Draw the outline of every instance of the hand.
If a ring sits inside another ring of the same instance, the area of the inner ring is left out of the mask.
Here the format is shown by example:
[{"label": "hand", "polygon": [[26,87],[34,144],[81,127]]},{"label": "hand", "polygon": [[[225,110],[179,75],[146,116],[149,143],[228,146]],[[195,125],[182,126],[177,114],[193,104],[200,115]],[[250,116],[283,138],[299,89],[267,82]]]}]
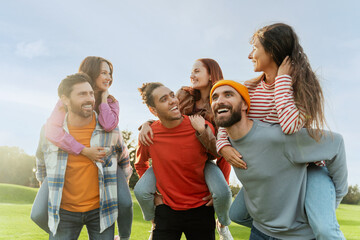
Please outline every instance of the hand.
[{"label": "hand", "polygon": [[277,76],[286,75],[291,75],[293,69],[292,68],[292,62],[289,56],[287,56],[283,61],[279,67],[278,70]]},{"label": "hand", "polygon": [[220,151],[219,153],[224,157],[227,162],[233,166],[238,168],[247,169],[246,163],[242,160],[242,155],[234,148],[230,146],[224,146]]},{"label": "hand", "polygon": [[[139,140],[142,144],[146,146],[149,146],[154,143],[153,142],[152,140],[153,138],[153,132],[149,122],[145,122],[141,127],[141,129],[139,135]],[[150,133],[150,137],[149,135]]]},{"label": "hand", "polygon": [[81,152],[81,154],[87,157],[95,164],[96,162],[100,162],[103,163],[105,162],[101,159],[104,158],[106,154],[103,147],[85,147]]},{"label": "hand", "polygon": [[193,116],[189,116],[190,122],[191,120],[191,124],[196,131],[200,134],[202,134],[205,130],[205,120],[202,116],[198,115],[191,115]]},{"label": "hand", "polygon": [[109,95],[109,94],[108,90],[104,91],[103,91],[101,96],[102,102],[103,103],[107,103],[107,99]]},{"label": "hand", "polygon": [[203,200],[205,201],[209,200],[209,202],[204,206],[210,207],[208,206],[213,206],[213,201],[212,194],[211,194],[207,196],[202,199]]},{"label": "hand", "polygon": [[163,197],[160,193],[156,192],[154,195],[154,202],[155,206],[157,206],[163,204],[164,204],[163,201]]}]

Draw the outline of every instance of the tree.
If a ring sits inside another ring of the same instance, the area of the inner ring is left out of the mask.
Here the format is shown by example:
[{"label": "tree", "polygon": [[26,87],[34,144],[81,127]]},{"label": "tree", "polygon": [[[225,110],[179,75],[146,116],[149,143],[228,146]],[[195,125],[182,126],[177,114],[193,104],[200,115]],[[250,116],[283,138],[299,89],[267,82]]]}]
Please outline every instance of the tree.
[{"label": "tree", "polygon": [[350,185],[348,188],[348,192],[346,196],[343,199],[341,203],[349,204],[353,204],[355,205],[359,204],[360,200],[360,191],[358,186],[357,184],[354,186]]},{"label": "tree", "polygon": [[122,132],[122,136],[127,147],[129,151],[129,153],[130,163],[133,169],[133,173],[129,181],[129,186],[132,190],[133,189],[139,179],[139,177],[137,173],[136,172],[134,165],[135,161],[136,147],[135,141],[132,137],[132,132],[127,130],[123,130]]},{"label": "tree", "polygon": [[35,156],[31,156],[27,154],[21,149],[17,147],[0,146],[0,182],[4,183],[8,183],[34,187],[35,172],[34,171],[36,164]]}]

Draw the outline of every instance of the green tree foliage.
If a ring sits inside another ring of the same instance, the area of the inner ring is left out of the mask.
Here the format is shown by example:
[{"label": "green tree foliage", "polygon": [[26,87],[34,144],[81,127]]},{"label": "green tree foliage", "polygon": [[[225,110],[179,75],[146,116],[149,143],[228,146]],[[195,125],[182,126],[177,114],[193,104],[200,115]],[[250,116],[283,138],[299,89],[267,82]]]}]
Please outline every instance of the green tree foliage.
[{"label": "green tree foliage", "polygon": [[232,191],[232,196],[235,197],[237,195],[241,188],[239,185],[233,186],[235,185],[230,185],[231,193]]},{"label": "green tree foliage", "polygon": [[351,184],[348,188],[348,192],[346,196],[343,199],[341,203],[350,204],[355,204],[355,205],[359,204],[360,200],[360,193],[359,186],[357,185],[353,186]]},{"label": "green tree foliage", "polygon": [[132,132],[127,130],[123,130],[122,132],[122,136],[126,145],[129,151],[130,163],[133,169],[133,173],[129,181],[129,186],[132,190],[139,179],[138,173],[137,175],[134,165],[135,161],[136,147],[135,141],[132,137]]},{"label": "green tree foliage", "polygon": [[8,183],[34,187],[36,183],[35,178],[35,174],[33,170],[35,169],[36,163],[35,157],[27,154],[21,149],[17,147],[0,146],[0,183]]}]

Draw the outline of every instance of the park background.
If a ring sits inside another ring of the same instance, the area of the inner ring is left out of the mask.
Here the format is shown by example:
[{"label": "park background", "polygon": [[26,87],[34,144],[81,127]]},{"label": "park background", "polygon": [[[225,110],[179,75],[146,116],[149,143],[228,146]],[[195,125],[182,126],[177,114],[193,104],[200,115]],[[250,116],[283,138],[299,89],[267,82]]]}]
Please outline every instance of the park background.
[{"label": "park background", "polygon": [[[0,135],[0,146],[16,146],[32,157],[35,153],[41,128],[57,101],[57,86],[65,76],[77,72],[81,61],[87,56],[101,56],[111,61],[114,66],[114,80],[109,92],[118,99],[120,104],[120,129],[132,131],[135,141],[138,133],[137,127],[146,120],[153,117],[143,103],[137,90],[144,82],[159,81],[175,91],[182,86],[190,84],[189,76],[194,60],[206,57],[213,58],[220,64],[225,78],[242,82],[259,74],[253,72],[253,66],[247,57],[251,49],[249,41],[253,33],[262,26],[278,22],[283,22],[293,26],[308,57],[313,68],[320,78],[326,101],[326,119],[331,130],[342,134],[345,140],[349,173],[349,185],[360,184],[360,173],[359,152],[360,146],[358,121],[360,114],[357,98],[360,88],[359,82],[360,78],[356,71],[360,66],[360,15],[358,11],[360,4],[357,0],[331,1],[327,0],[309,1],[262,0],[254,1],[228,0],[185,0],[181,1],[163,0],[102,0],[57,1],[39,0],[1,1],[0,14],[0,110],[1,114]],[[9,162],[0,161],[0,169],[4,172],[18,167]],[[232,174],[231,183],[237,184],[234,174]]]}]

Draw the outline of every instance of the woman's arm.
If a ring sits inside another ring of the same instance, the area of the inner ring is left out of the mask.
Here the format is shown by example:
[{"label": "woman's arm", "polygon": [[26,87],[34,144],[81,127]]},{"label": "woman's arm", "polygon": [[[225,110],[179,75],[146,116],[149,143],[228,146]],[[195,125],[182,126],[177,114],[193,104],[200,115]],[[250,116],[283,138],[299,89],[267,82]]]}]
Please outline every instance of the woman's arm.
[{"label": "woman's arm", "polygon": [[59,100],[56,105],[53,111],[47,121],[45,127],[45,135],[48,140],[58,147],[71,154],[79,155],[85,146],[76,141],[73,136],[72,136],[63,129],[63,125],[65,117],[65,110],[62,102]]},{"label": "woman's arm", "polygon": [[294,100],[294,95],[292,85],[292,80],[290,74],[292,70],[291,61],[290,57],[286,57],[280,66],[278,70],[278,75],[275,79],[275,89],[274,93],[276,110],[278,115],[279,122],[281,126],[282,130],[285,134],[292,134],[299,131],[305,124],[306,117],[305,113],[302,109],[297,107]]},{"label": "woman's arm", "polygon": [[99,106],[99,114],[98,119],[100,124],[104,129],[105,131],[110,132],[118,126],[119,120],[119,103],[113,96],[109,95],[106,99],[102,99],[102,103]]}]

